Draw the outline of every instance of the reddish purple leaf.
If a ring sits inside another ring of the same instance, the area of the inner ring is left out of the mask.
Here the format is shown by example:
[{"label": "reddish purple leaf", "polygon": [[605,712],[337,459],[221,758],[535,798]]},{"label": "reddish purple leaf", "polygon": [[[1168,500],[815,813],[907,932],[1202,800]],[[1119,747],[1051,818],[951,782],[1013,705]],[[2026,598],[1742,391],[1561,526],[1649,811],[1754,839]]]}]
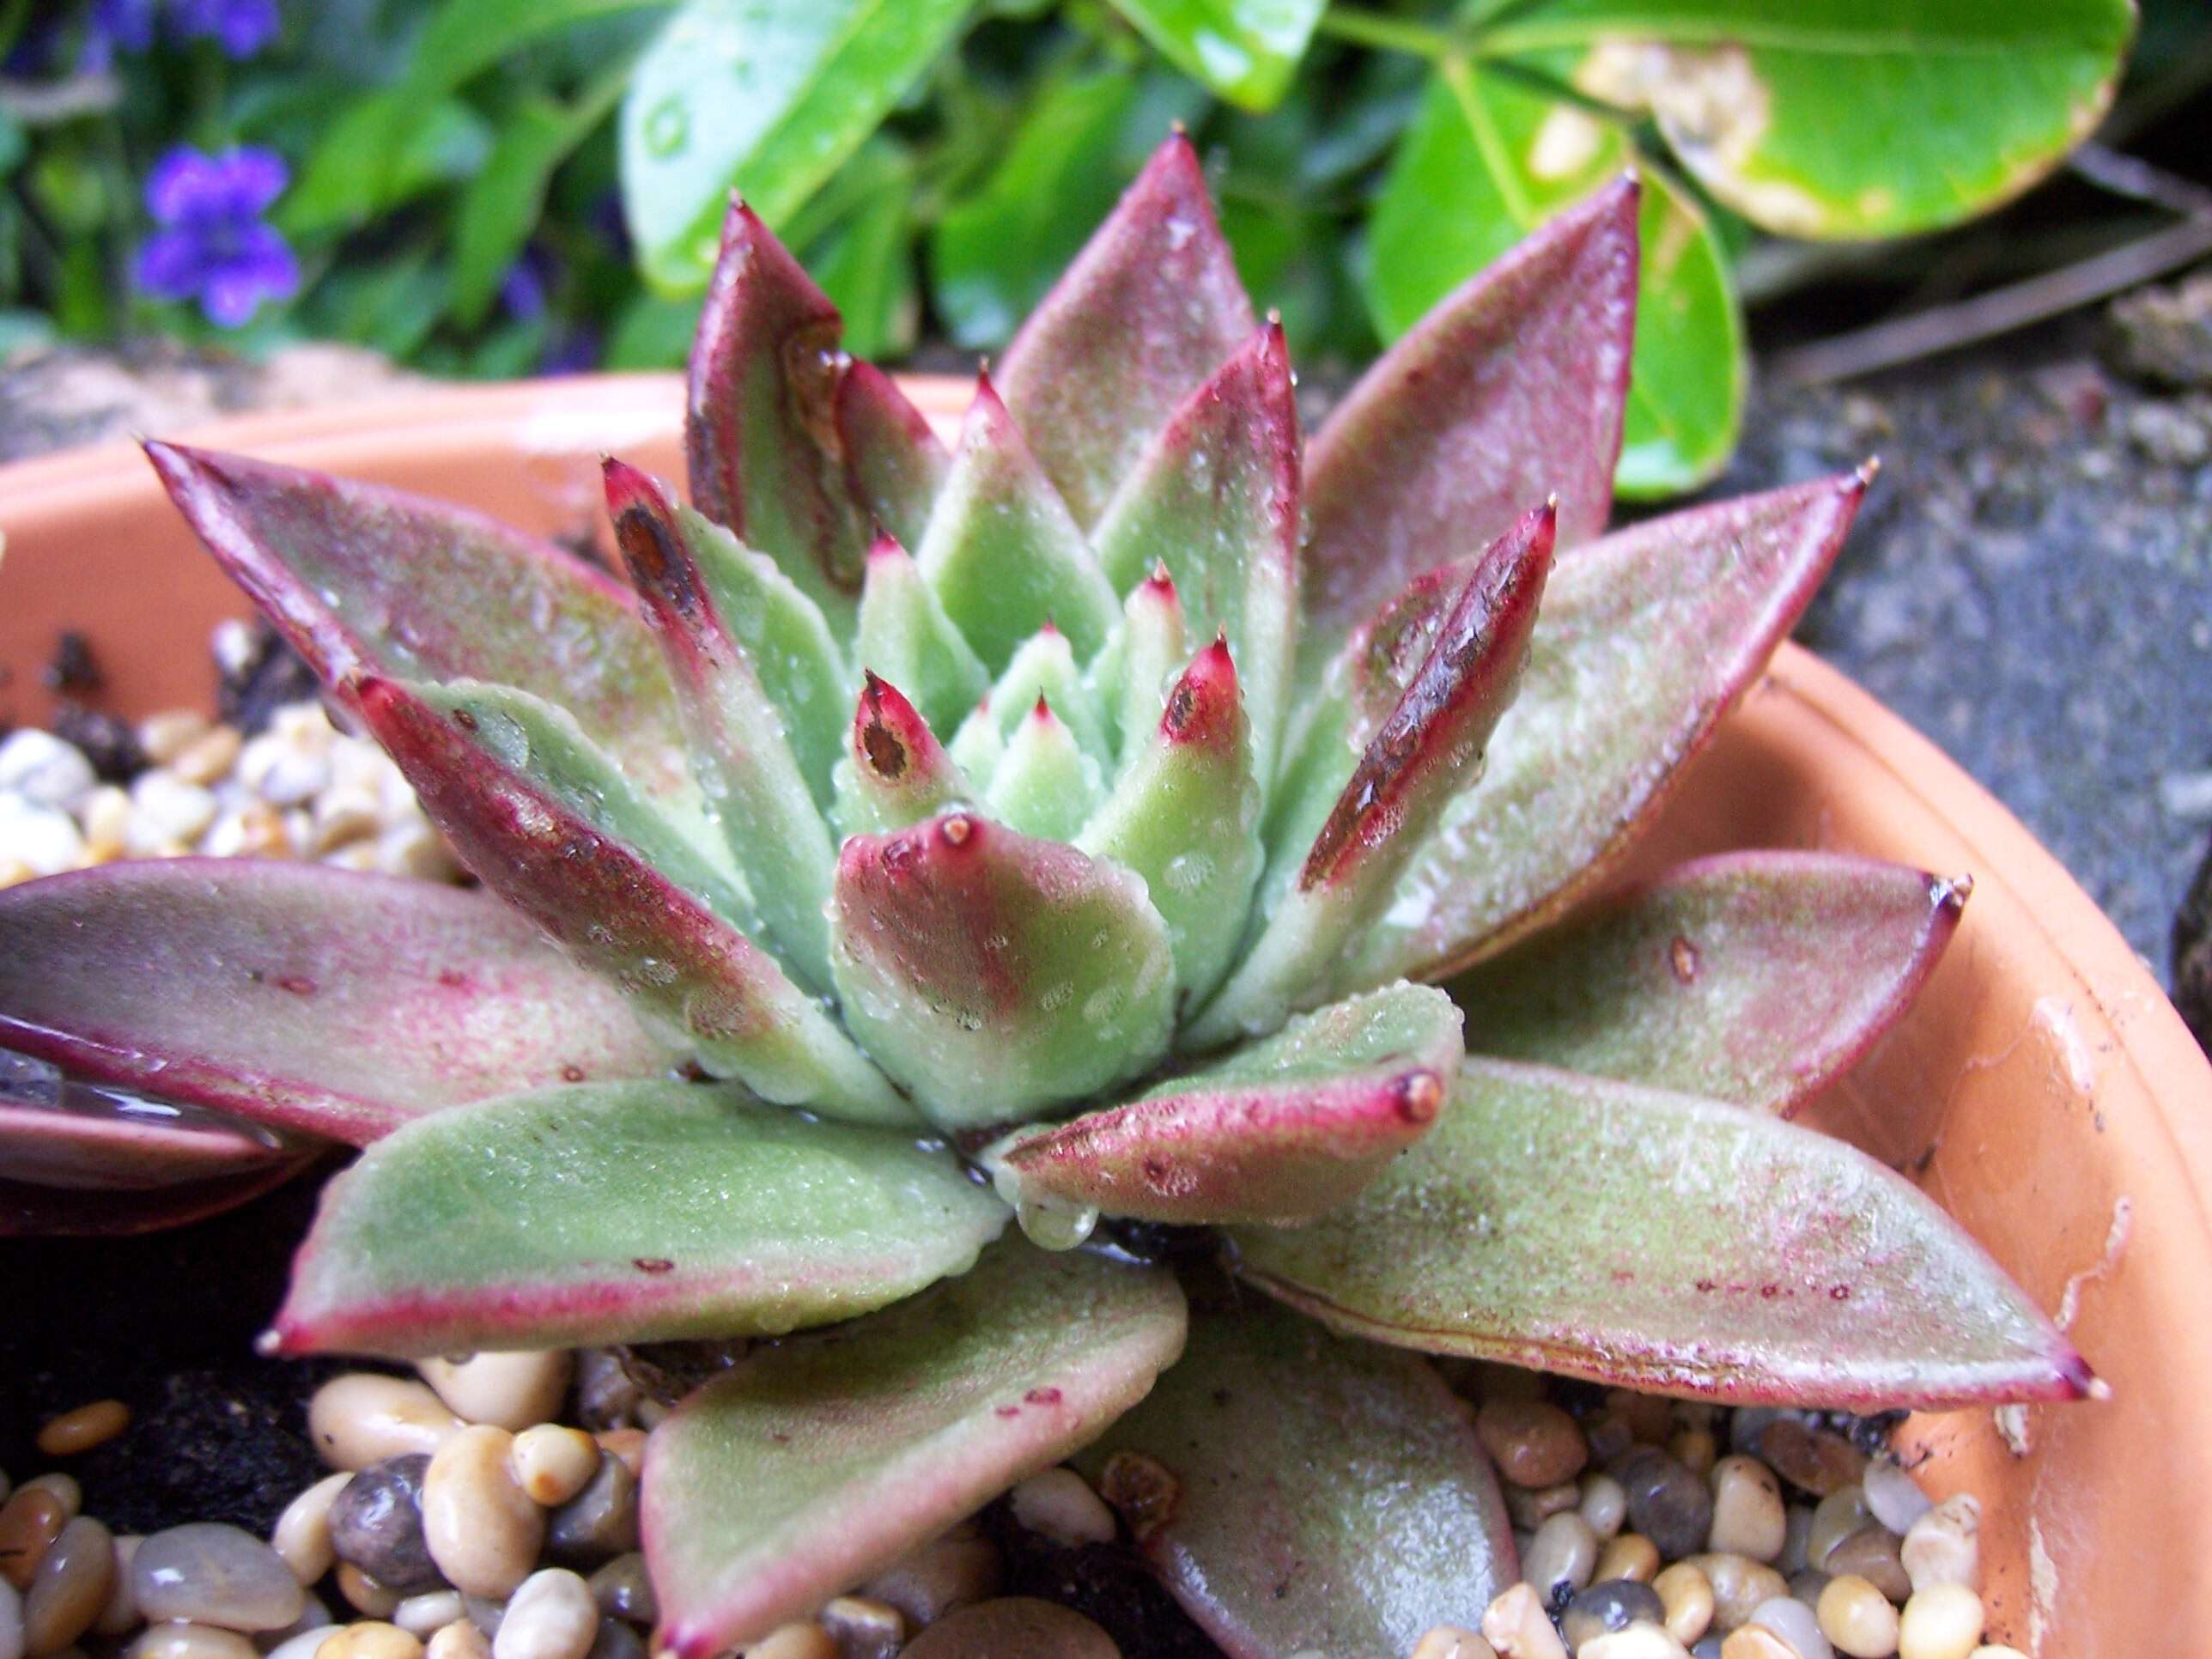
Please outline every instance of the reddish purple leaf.
[{"label": "reddish purple leaf", "polygon": [[83,1191],[0,1178],[0,1237],[46,1235],[94,1237],[123,1236],[178,1226],[233,1209],[273,1188],[298,1171],[307,1154],[267,1164],[240,1173],[136,1191]]},{"label": "reddish purple leaf", "polygon": [[1150,440],[1190,391],[1252,333],[1255,319],[1217,221],[1196,154],[1179,132],[1163,143],[1083,251],[1022,326],[1006,353],[999,376],[1006,402],[1081,526],[1092,526]]},{"label": "reddish purple leaf", "polygon": [[1678,1091],[1790,1115],[1811,1095],[1848,1069],[1909,1006],[1954,933],[1972,883],[1832,853],[1772,851],[1726,854],[1695,861],[1478,966],[1449,988],[1468,1014],[1470,1042],[1481,1053]]},{"label": "reddish purple leaf", "polygon": [[1442,301],[1366,374],[1318,431],[1306,457],[1308,663],[1319,663],[1348,629],[1421,572],[1471,552],[1503,532],[1532,501],[1556,494],[1562,550],[1598,536],[1610,514],[1613,471],[1620,447],[1635,317],[1638,189],[1631,176],[1550,222]]},{"label": "reddish purple leaf", "polygon": [[362,1145],[426,1112],[544,1084],[661,1075],[680,1059],[681,1048],[644,1030],[611,986],[563,958],[520,916],[483,895],[431,884],[261,860],[183,860],[112,865],[25,884],[0,893],[0,1044],[50,1060],[79,1077]]},{"label": "reddish purple leaf", "polygon": [[854,359],[839,385],[836,410],[836,431],[846,460],[848,487],[857,505],[892,536],[906,545],[918,544],[951,459],[926,416],[901,392],[892,378],[870,362]]},{"label": "reddish purple leaf", "polygon": [[841,823],[848,835],[904,829],[971,795],[969,784],[919,713],[899,690],[870,671],[864,671],[865,683],[852,723],[848,772],[850,785]]}]

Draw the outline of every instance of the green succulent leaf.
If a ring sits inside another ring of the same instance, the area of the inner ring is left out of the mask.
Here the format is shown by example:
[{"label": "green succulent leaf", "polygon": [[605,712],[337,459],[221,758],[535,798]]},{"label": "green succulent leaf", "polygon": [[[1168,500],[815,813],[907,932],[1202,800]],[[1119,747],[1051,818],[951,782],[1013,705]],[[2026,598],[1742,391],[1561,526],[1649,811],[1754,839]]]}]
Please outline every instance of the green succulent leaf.
[{"label": "green succulent leaf", "polygon": [[1091,526],[1157,432],[1192,389],[1251,336],[1255,320],[1219,228],[1195,154],[1180,133],[1164,143],[1082,252],[1017,333],[999,373],[1006,403],[1080,526]]},{"label": "green succulent leaf", "polygon": [[986,375],[981,378],[929,524],[915,557],[946,612],[993,672],[1004,669],[1019,645],[1049,623],[1060,629],[1085,659],[1102,647],[1119,619],[1119,599],[1100,571],[1088,544]]},{"label": "green succulent leaf", "polygon": [[854,500],[885,532],[906,546],[918,543],[950,463],[949,455],[925,416],[908,400],[890,376],[870,362],[854,361],[848,366],[839,383],[834,407],[834,428],[844,456],[848,485]]},{"label": "green succulent leaf", "polygon": [[1176,410],[1104,511],[1093,535],[1100,565],[1118,592],[1130,592],[1164,565],[1198,637],[1224,634],[1237,662],[1260,776],[1272,775],[1277,733],[1288,702],[1297,635],[1299,434],[1290,364],[1279,324],[1266,325]]},{"label": "green succulent leaf", "polygon": [[1419,1138],[1443,1109],[1461,1057],[1459,1012],[1441,990],[1399,983],[1292,1019],[1282,1030],[1197,1071],[1161,1083],[1126,1103],[1012,1138],[990,1156],[1000,1190],[1027,1204],[1178,1224],[1304,1222],[1355,1198],[1392,1158]]},{"label": "green succulent leaf", "polygon": [[1069,728],[1041,696],[1027,716],[1018,721],[993,774],[985,804],[991,817],[1022,835],[1073,842],[1104,793],[1097,760],[1084,750]]},{"label": "green succulent leaf", "polygon": [[690,0],[673,16],[639,63],[621,114],[621,160],[626,218],[646,273],[659,286],[677,291],[696,290],[714,264],[714,231],[732,186],[753,201],[767,221],[781,225],[865,142],[918,77],[965,27],[974,0],[812,0],[801,7],[744,0]]},{"label": "green succulent leaf", "polygon": [[842,1331],[757,1352],[701,1391],[656,1431],[647,1447],[643,1496],[644,1544],[662,1615],[654,1645],[682,1659],[709,1659],[808,1612],[951,1525],[1021,1478],[1059,1462],[1139,1399],[1182,1350],[1188,1315],[1173,1276],[1080,1254],[1048,1255],[1012,1242],[990,1251],[967,1276]]},{"label": "green succulent leaf", "polygon": [[1087,672],[1103,715],[1111,720],[1118,764],[1125,769],[1149,748],[1172,685],[1179,677],[1190,654],[1186,617],[1172,578],[1163,564],[1131,589],[1124,603],[1123,625]]},{"label": "green succulent leaf", "polygon": [[1243,1276],[1341,1331],[1411,1347],[1504,1360],[1593,1380],[1723,1401],[1864,1410],[2081,1397],[2094,1380],[2072,1346],[1962,1229],[1903,1177],[1841,1141],[1735,1106],[1510,1061],[1471,1059],[1463,1066],[1449,1113],[1355,1202],[1300,1230],[1237,1229],[1232,1236]]},{"label": "green succulent leaf", "polygon": [[1282,99],[1326,4],[1326,0],[1112,0],[1115,5],[1170,62],[1229,101],[1249,111],[1266,111]]},{"label": "green succulent leaf", "polygon": [[1487,45],[1498,52],[1577,49],[1572,80],[1582,93],[1652,114],[1674,152],[1713,195],[1761,227],[1795,237],[1861,239],[1901,235],[1954,222],[2009,198],[2041,178],[2095,127],[2109,105],[2135,25],[2129,0],[2058,0],[2028,9],[1964,0],[1802,0],[1782,12],[1759,0],[1554,0],[1495,30]]},{"label": "green succulent leaf", "polygon": [[[1091,687],[1079,667],[1071,641],[1055,627],[1048,626],[1023,642],[985,698],[970,713],[962,728],[979,724],[993,729],[1002,739],[1009,738],[1040,701],[1048,703],[1088,753],[1104,762],[1110,753],[1102,714]],[[960,753],[957,732],[953,752]]]},{"label": "green succulent leaf", "polygon": [[460,508],[359,483],[158,441],[145,450],[178,507],[213,554],[342,700],[361,674],[441,680],[473,678],[509,684],[558,703],[649,793],[662,797],[692,793],[672,697],[657,653],[625,590],[564,550]]},{"label": "green succulent leaf", "polygon": [[1194,1317],[1183,1359],[1078,1463],[1120,1499],[1142,1550],[1178,1601],[1228,1654],[1407,1655],[1440,1622],[1478,1629],[1487,1602],[1515,1581],[1519,1571],[1508,1512],[1468,1412],[1426,1363],[1370,1344],[1344,1341],[1294,1316],[1252,1310]]},{"label": "green succulent leaf", "polygon": [[0,891],[0,1045],[45,1059],[89,1080],[147,1091],[270,1125],[364,1144],[416,1115],[554,1081],[659,1076],[679,1060],[682,1049],[641,1027],[611,985],[568,962],[518,914],[477,892],[308,866],[237,859],[117,863]]},{"label": "green succulent leaf", "polygon": [[954,1158],[887,1130],[817,1121],[757,1105],[738,1091],[667,1081],[552,1088],[420,1121],[384,1139],[327,1187],[272,1333],[276,1352],[345,1351],[395,1355],[786,1332],[850,1317],[907,1297],[943,1276],[965,1272],[1008,1219],[1004,1206],[969,1180]]},{"label": "green succulent leaf", "polygon": [[1625,179],[1558,216],[1446,297],[1373,366],[1318,430],[1306,454],[1305,663],[1316,668],[1367,614],[1425,571],[1480,550],[1534,503],[1558,496],[1559,546],[1570,549],[1601,533],[1609,514],[1634,331],[1638,187]]},{"label": "green succulent leaf", "polygon": [[818,1004],[791,982],[774,959],[696,895],[678,885],[641,850],[499,754],[497,731],[487,741],[483,721],[456,693],[434,694],[397,682],[369,680],[359,687],[358,703],[371,730],[414,786],[425,810],[470,867],[587,966],[607,975],[637,1003],[683,1031],[710,1071],[738,1078],[765,1099],[867,1122],[913,1123],[915,1115]]},{"label": "green succulent leaf", "polygon": [[1482,781],[1452,804],[1397,882],[1395,898],[1342,965],[1337,982],[1348,988],[1383,976],[1438,977],[1537,929],[1590,890],[1648,818],[1683,762],[1698,750],[1795,622],[1837,554],[1872,475],[1863,472],[1698,507],[1632,526],[1562,562],[1550,588],[1516,702],[1498,730]]},{"label": "green succulent leaf", "polygon": [[953,812],[897,834],[848,838],[841,853],[833,907],[834,970],[848,1024],[943,1127],[993,1126],[1097,1092],[1148,1068],[1165,1052],[1174,1024],[1175,973],[1164,925],[1133,874],[1057,842],[1029,839],[979,817]]},{"label": "green succulent leaf", "polygon": [[856,653],[861,668],[904,689],[933,730],[952,730],[990,688],[990,673],[945,611],[943,605],[904,548],[887,537],[878,539],[870,550],[860,607]]},{"label": "green succulent leaf", "polygon": [[1972,884],[1856,857],[1812,852],[1749,852],[1703,858],[1484,963],[1450,983],[1479,1052],[1672,1090],[1787,1115],[1856,1060],[1908,1008],[1954,932]]},{"label": "green succulent leaf", "polygon": [[1258,830],[1261,796],[1237,672],[1228,645],[1217,639],[1178,678],[1157,718],[1150,741],[1133,753],[1101,808],[1072,840],[1086,854],[1126,866],[1144,879],[1151,902],[1166,924],[1183,1007],[1194,1006],[1217,986],[1243,940],[1261,861]]},{"label": "green succulent leaf", "polygon": [[975,792],[915,708],[896,688],[869,671],[855,713],[849,753],[838,768],[839,793],[835,817],[842,835],[875,834],[903,829],[956,805],[975,799]]}]

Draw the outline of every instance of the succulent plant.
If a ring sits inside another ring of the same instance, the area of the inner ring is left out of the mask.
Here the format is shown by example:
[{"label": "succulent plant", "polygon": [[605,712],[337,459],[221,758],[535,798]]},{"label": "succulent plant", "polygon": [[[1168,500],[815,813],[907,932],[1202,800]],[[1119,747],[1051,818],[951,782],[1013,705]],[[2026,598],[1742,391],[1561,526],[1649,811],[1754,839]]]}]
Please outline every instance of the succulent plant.
[{"label": "succulent plant", "polygon": [[[1513,1577],[1511,1534],[1480,1450],[1421,1350],[1729,1401],[1863,1408],[2075,1397],[2096,1386],[2069,1343],[1954,1223],[1899,1175],[1789,1118],[1901,1012],[1954,929],[1966,884],[1826,853],[1734,853],[1584,904],[1794,620],[1837,552],[1871,474],[1832,477],[1605,532],[1636,294],[1637,185],[1624,179],[1450,295],[1303,439],[1279,328],[1253,317],[1186,142],[1167,143],[976,393],[949,450],[884,374],[839,351],[837,313],[752,213],[732,206],[689,375],[690,504],[618,459],[605,483],[628,587],[576,556],[434,501],[242,459],[152,443],[152,462],[202,538],[398,763],[487,893],[243,860],[115,864],[0,895],[0,1041],[67,1074],[0,1114],[14,1224],[138,1225],[235,1200],[334,1139],[365,1149],[326,1188],[268,1347],[404,1356],[712,1335],[770,1338],[654,1431],[646,1461],[647,1545],[671,1650],[702,1659],[818,1603],[1025,1474],[1083,1449],[1172,1589],[1233,1653],[1400,1651]],[[1211,1294],[1194,1315],[1176,1274],[1100,1218],[1219,1228],[1211,1261],[1272,1300]]]}]

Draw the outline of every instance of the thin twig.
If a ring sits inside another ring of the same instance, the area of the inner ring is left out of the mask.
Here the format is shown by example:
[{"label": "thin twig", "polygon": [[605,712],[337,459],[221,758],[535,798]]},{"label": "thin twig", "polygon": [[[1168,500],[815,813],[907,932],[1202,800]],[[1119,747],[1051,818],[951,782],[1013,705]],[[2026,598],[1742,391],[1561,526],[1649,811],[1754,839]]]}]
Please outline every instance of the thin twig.
[{"label": "thin twig", "polygon": [[2068,160],[2070,171],[2107,193],[2157,206],[2185,218],[2212,216],[2212,189],[2097,142],[2082,144]]}]

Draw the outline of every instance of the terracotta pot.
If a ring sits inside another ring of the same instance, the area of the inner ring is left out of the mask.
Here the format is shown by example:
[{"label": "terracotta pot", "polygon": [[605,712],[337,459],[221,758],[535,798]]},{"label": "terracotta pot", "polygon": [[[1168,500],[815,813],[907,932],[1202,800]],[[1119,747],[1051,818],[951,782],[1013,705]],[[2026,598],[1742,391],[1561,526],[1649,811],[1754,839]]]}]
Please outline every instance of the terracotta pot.
[{"label": "terracotta pot", "polygon": [[[1918,1176],[2062,1322],[2115,1392],[2109,1402],[1919,1416],[1903,1432],[1937,1490],[1972,1489],[1985,1501],[1985,1589],[1994,1632],[2040,1656],[2119,1659],[2183,1650],[2211,1629],[2212,1473],[2212,1328],[2201,1303],[2212,1268],[2212,1071],[2147,971],[2089,899],[2012,817],[1936,750],[1832,669],[1788,645],[1688,774],[1636,865],[1744,845],[1841,848],[1973,877],[1976,886],[1958,937],[1914,1012],[1818,1109],[1823,1122]],[[58,626],[82,629],[111,677],[104,702],[124,714],[208,698],[210,626],[246,609],[128,447],[112,445],[0,470],[0,664],[14,671],[0,704],[20,720],[44,713],[35,679]],[[672,377],[649,376],[446,390],[409,401],[226,422],[193,435],[198,441],[450,497],[544,532],[600,534],[597,456],[610,450],[676,476],[681,393]],[[923,380],[910,388],[933,416],[951,416],[966,401],[965,384]]]}]

